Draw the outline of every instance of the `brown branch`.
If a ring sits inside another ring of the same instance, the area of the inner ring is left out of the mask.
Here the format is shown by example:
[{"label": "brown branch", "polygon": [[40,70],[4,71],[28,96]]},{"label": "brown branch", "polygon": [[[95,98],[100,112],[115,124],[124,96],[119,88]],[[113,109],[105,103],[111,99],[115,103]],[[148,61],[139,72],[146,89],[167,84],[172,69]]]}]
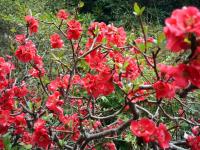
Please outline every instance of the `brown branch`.
[{"label": "brown branch", "polygon": [[119,114],[124,110],[125,106],[122,107],[122,108],[111,115],[101,117],[99,116],[95,116],[92,114],[90,108],[89,110],[89,106],[88,109],[89,115],[92,119],[105,120],[110,119],[115,117]]},{"label": "brown branch", "polygon": [[113,134],[122,132],[122,131],[128,127],[133,119],[132,118],[130,119],[118,127],[117,128],[111,129],[97,133],[93,134],[86,133],[86,140],[91,141],[89,140],[99,139],[105,136]]}]

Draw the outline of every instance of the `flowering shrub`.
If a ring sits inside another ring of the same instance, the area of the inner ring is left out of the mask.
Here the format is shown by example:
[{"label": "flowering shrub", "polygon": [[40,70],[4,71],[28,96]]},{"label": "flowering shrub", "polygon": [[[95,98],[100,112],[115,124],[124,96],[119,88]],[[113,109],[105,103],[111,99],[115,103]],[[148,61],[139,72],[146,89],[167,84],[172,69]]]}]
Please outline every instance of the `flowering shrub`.
[{"label": "flowering shrub", "polygon": [[[149,37],[145,31],[141,18],[144,8],[139,8],[136,3],[134,7],[135,14],[139,21],[141,26],[143,37],[134,38],[126,33],[122,27],[117,27],[103,23],[93,22],[87,29],[77,20],[76,15],[71,15],[64,10],[60,10],[56,15],[61,24],[58,25],[54,22],[47,22],[43,20],[39,20],[33,16],[25,16],[27,32],[16,36],[16,42],[18,45],[15,52],[16,60],[13,56],[0,57],[0,148],[10,149],[23,147],[27,149],[90,149],[94,150],[100,148],[114,150],[118,148],[118,139],[129,143],[131,140],[133,149],[147,149],[190,148],[193,150],[200,150],[200,123],[199,119],[200,115],[195,106],[199,104],[196,92],[200,87],[200,63],[199,58],[200,48],[199,44],[200,28],[200,11],[194,7],[185,7],[175,10],[170,17],[166,19],[166,25],[164,28],[164,33],[166,37],[166,46],[171,53],[176,52],[177,59],[169,65],[159,61],[160,52],[167,51],[162,45],[165,41],[162,34],[157,37]],[[45,55],[40,55],[36,45],[32,39],[39,31],[39,24],[54,25],[58,31],[50,36],[51,54],[53,58],[51,64],[60,64],[53,72],[53,65],[49,65]],[[68,61],[61,56],[57,56],[55,52],[71,48],[71,54]],[[18,72],[20,65],[25,65],[26,71]],[[37,82],[39,87],[32,87],[33,82]],[[21,73],[25,76],[22,77],[17,75]],[[147,75],[150,71],[151,76]]]}]

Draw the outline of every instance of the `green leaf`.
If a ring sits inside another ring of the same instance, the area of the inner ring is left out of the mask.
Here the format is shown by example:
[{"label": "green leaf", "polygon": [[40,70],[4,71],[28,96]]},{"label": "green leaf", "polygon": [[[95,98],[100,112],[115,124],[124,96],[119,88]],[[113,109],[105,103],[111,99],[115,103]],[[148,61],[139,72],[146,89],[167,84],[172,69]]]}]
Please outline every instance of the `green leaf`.
[{"label": "green leaf", "polygon": [[44,117],[41,119],[48,121],[51,119],[49,118],[53,118],[53,114],[51,113],[46,116],[42,116]]},{"label": "green leaf", "polygon": [[145,9],[145,7],[142,7],[140,10],[140,15],[142,15]]},{"label": "green leaf", "polygon": [[128,60],[127,62],[126,60],[125,63],[123,65],[123,69],[127,69],[126,68],[129,64]]},{"label": "green leaf", "polygon": [[34,109],[33,108],[33,103],[29,101],[27,103],[30,110]]},{"label": "green leaf", "polygon": [[102,44],[106,45],[105,44],[107,43],[107,39],[105,38],[102,39]]},{"label": "green leaf", "polygon": [[3,137],[3,141],[5,149],[6,150],[11,150],[12,148],[12,144],[10,140],[11,136],[9,134],[5,134]]},{"label": "green leaf", "polygon": [[51,54],[53,58],[51,59],[56,60],[60,60],[55,54],[51,53]]},{"label": "green leaf", "polygon": [[9,30],[13,33],[16,33],[17,32],[16,28],[13,27]]},{"label": "green leaf", "polygon": [[[20,150],[24,149],[24,150],[30,150],[32,148],[32,145],[29,144],[25,144],[25,143],[20,143],[21,146],[23,146],[21,147]],[[23,147],[23,148],[22,147]]]},{"label": "green leaf", "polygon": [[80,1],[78,5],[79,9],[80,8],[84,7],[84,2],[82,1]]},{"label": "green leaf", "polygon": [[158,33],[157,38],[157,44],[160,45],[163,41],[165,38],[165,36],[163,32],[159,32],[161,33]]},{"label": "green leaf", "polygon": [[103,96],[100,98],[104,101],[102,102],[108,102],[109,101],[107,97]]},{"label": "green leaf", "polygon": [[133,6],[135,15],[138,15],[136,16],[140,15],[140,8],[137,3],[134,3],[134,8]]}]

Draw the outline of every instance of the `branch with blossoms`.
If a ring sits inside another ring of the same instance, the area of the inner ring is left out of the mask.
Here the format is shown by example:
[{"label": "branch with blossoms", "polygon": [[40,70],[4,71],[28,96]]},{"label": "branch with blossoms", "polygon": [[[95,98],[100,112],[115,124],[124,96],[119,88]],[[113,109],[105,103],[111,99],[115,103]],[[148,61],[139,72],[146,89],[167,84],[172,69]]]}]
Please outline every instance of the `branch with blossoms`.
[{"label": "branch with blossoms", "polygon": [[[128,144],[131,136],[133,149],[187,149],[198,150],[200,141],[200,127],[198,107],[198,91],[200,87],[200,68],[199,55],[200,49],[199,45],[200,27],[200,11],[194,7],[184,7],[181,9],[174,10],[171,16],[165,20],[164,34],[167,40],[154,37],[149,37],[144,28],[141,16],[143,11],[139,6],[135,5],[135,13],[139,21],[142,31],[143,38],[139,37],[129,42],[129,37],[126,33],[123,27],[116,27],[112,24],[106,25],[105,23],[94,22],[89,25],[88,29],[82,27],[77,15],[70,14],[64,10],[58,10],[56,22],[48,22],[29,15],[24,17],[27,29],[26,33],[16,35],[17,48],[15,52],[16,62],[11,56],[0,57],[0,148],[17,148],[29,146],[32,149],[69,149],[73,150],[84,149],[89,149],[93,150],[101,148],[114,150],[118,148],[117,140],[121,140]],[[49,52],[52,59],[51,65],[48,64],[48,55],[41,56],[37,47],[31,39],[38,36],[39,28],[39,24],[47,26],[54,26],[55,28],[49,39],[51,49]],[[185,59],[180,59],[174,64],[164,64],[160,58],[162,53],[168,52],[178,56],[183,55]],[[19,66],[23,66],[24,64],[29,71],[22,78],[19,74]],[[56,51],[70,51],[72,57],[66,56],[57,56]],[[161,46],[166,42],[166,48]],[[57,64],[61,64],[55,69],[53,69]],[[85,30],[86,35],[82,34]]]}]

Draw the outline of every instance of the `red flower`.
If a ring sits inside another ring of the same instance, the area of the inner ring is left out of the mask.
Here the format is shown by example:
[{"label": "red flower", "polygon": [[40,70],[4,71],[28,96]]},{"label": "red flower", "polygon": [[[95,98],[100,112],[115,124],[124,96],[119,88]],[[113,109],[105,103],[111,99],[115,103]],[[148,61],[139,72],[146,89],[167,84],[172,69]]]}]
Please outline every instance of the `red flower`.
[{"label": "red flower", "polygon": [[84,89],[85,87],[88,93],[89,94],[95,97],[96,98],[100,95],[106,95],[104,96],[111,94],[113,92],[114,88],[114,86],[112,82],[112,76],[110,72],[109,68],[104,68],[104,70],[103,70],[96,75],[92,75],[88,73],[85,78],[83,78],[84,85]]},{"label": "red flower", "polygon": [[164,32],[166,36],[167,40],[167,48],[174,52],[179,52],[180,50],[188,48],[189,44],[185,39],[189,38],[188,35],[188,33],[195,33],[196,35],[200,35],[200,14],[199,10],[195,7],[184,7],[181,9],[177,9],[173,11],[171,17],[166,19],[165,21],[166,27],[164,28]]},{"label": "red flower", "polygon": [[19,46],[15,53],[16,57],[21,61],[25,63],[29,62],[30,61],[34,58],[36,54],[36,50],[35,45],[31,42],[33,41],[28,41],[23,45]]},{"label": "red flower", "polygon": [[169,143],[171,139],[171,135],[170,134],[167,130],[165,125],[161,123],[157,128],[155,124],[152,120],[145,118],[143,118],[138,121],[132,121],[131,124],[130,128],[133,134],[139,137],[142,137],[145,142],[158,142],[161,148],[166,149],[164,148],[169,148]]},{"label": "red flower", "polygon": [[166,127],[164,124],[160,123],[158,127],[156,129],[154,135],[155,136],[160,147],[164,149],[169,148],[169,143],[171,139],[171,136]]},{"label": "red flower", "polygon": [[119,47],[123,47],[126,41],[126,32],[125,32],[123,27],[118,28],[112,25],[108,25],[107,27],[107,31],[105,32],[105,36],[108,42],[108,44],[107,42],[108,46],[112,46],[115,45]]},{"label": "red flower", "polygon": [[82,32],[82,28],[80,22],[79,22],[75,20],[71,20],[67,22],[68,27],[67,32],[67,38],[70,40],[75,39],[73,40],[77,40],[80,36]]},{"label": "red flower", "polygon": [[103,146],[104,150],[117,150],[117,149],[114,143],[112,142],[106,142],[108,143],[104,143]]},{"label": "red flower", "polygon": [[96,129],[100,128],[102,125],[103,124],[99,121],[95,121],[94,123],[93,121],[93,128]]},{"label": "red flower", "polygon": [[37,55],[33,58],[34,66],[35,64],[34,68],[30,69],[29,71],[29,75],[30,75],[37,78],[37,77],[41,77],[45,75],[46,72],[44,68],[43,59],[42,61],[43,58],[41,56]]},{"label": "red flower", "polygon": [[[96,36],[94,35],[98,34],[97,40],[95,41],[101,42],[104,36],[104,34],[107,29],[107,25],[103,22],[99,23],[100,22],[92,22],[89,27],[88,30],[88,34],[92,36]],[[95,32],[98,31],[98,33]]]},{"label": "red flower", "polygon": [[186,88],[189,84],[189,82],[190,74],[188,69],[189,69],[187,65],[183,64],[178,64],[180,65],[176,67],[175,66],[174,71],[171,72],[171,76],[173,77],[174,81],[175,82],[173,82],[175,86],[182,88]]},{"label": "red flower", "polygon": [[[8,62],[5,61],[4,58],[0,57],[0,79],[1,81],[6,79],[6,76],[14,69],[14,65],[12,63]],[[1,86],[0,84],[0,88],[1,90]]]},{"label": "red flower", "polygon": [[71,137],[71,138],[73,141],[77,141],[80,136],[80,132],[78,128],[79,124],[79,122],[78,115],[76,114],[74,114],[70,116],[66,116],[60,115],[59,118],[60,120],[64,125],[66,129],[66,130],[74,132],[73,133]]},{"label": "red flower", "polygon": [[200,61],[199,60],[195,60],[193,61],[189,64],[189,65],[187,69],[188,75],[189,73],[189,78],[192,84],[198,87],[199,89],[200,87]]},{"label": "red flower", "polygon": [[18,34],[17,36],[16,34],[15,40],[20,44],[24,44],[26,39],[26,35],[22,34]]},{"label": "red flower", "polygon": [[35,122],[34,127],[34,131],[32,137],[32,144],[45,149],[49,145],[52,143],[51,139],[49,137],[47,130],[45,126],[45,121],[41,119],[39,119]]},{"label": "red flower", "polygon": [[151,120],[147,118],[143,118],[137,121],[134,120],[131,122],[130,129],[133,134],[139,137],[142,137],[146,139],[149,139],[149,136],[153,134],[156,128],[155,123]]},{"label": "red flower", "polygon": [[0,139],[0,149],[4,149],[4,143],[2,139]]},{"label": "red flower", "polygon": [[32,34],[33,33],[37,33],[38,31],[39,24],[37,20],[32,16],[26,16],[25,19],[26,23],[27,22],[29,29],[30,33]]},{"label": "red flower", "polygon": [[1,110],[0,108],[0,135],[2,135],[6,133],[7,133],[9,127],[13,120],[11,119],[14,119],[10,116],[10,112],[7,110]]},{"label": "red flower", "polygon": [[138,67],[136,63],[136,60],[135,60],[131,58],[125,58],[126,61],[124,62],[129,64],[126,66],[126,71],[123,75],[122,73],[122,77],[123,77],[127,78],[131,80],[135,80],[140,74],[140,69],[139,71]]},{"label": "red flower", "polygon": [[64,103],[63,100],[59,100],[59,98],[60,94],[57,90],[54,94],[49,96],[47,101],[46,104],[47,108],[52,111],[58,114],[63,114],[63,109],[59,106],[62,105]]},{"label": "red flower", "polygon": [[57,17],[62,20],[66,20],[69,16],[69,12],[68,14],[64,9],[63,9],[59,10],[59,12],[57,13]]},{"label": "red flower", "polygon": [[195,136],[197,137],[193,136],[189,136],[187,139],[187,142],[188,144],[191,148],[191,150],[200,150],[200,136]]},{"label": "red flower", "polygon": [[155,89],[156,93],[156,97],[157,99],[164,98],[168,98],[170,99],[174,97],[175,95],[175,90],[174,86],[168,83],[167,83],[160,81],[156,81],[158,82],[154,83],[153,88]]},{"label": "red flower", "polygon": [[6,110],[10,110],[9,111],[13,109],[14,105],[14,93],[13,89],[7,89],[5,92],[1,93],[0,100],[0,109]]},{"label": "red flower", "polygon": [[100,50],[96,50],[94,51],[93,51],[88,55],[85,57],[86,62],[88,63],[91,69],[95,69],[99,70],[103,68],[101,67],[104,67],[105,64],[104,63],[106,62],[106,58],[104,56],[101,52]]},{"label": "red flower", "polygon": [[131,90],[128,94],[128,98],[132,101],[130,102],[136,103],[142,101],[146,100],[145,99],[144,95],[143,97],[144,91],[145,90]]},{"label": "red flower", "polygon": [[60,37],[59,34],[56,33],[50,36],[50,40],[52,48],[62,48],[63,46],[63,41]]},{"label": "red flower", "polygon": [[15,95],[15,96],[19,97],[23,97],[26,96],[29,91],[28,90],[26,87],[26,86],[19,87],[15,86],[13,88]]},{"label": "red flower", "polygon": [[155,43],[156,41],[153,37],[149,37],[147,40],[147,42],[151,43]]},{"label": "red flower", "polygon": [[26,125],[25,114],[23,113],[19,115],[18,115],[14,118],[14,122],[16,130],[15,129],[15,134],[22,134],[24,131],[26,127]]},{"label": "red flower", "polygon": [[33,68],[31,69],[30,69],[28,73],[30,74],[28,75],[32,75],[31,76],[36,78],[44,76],[46,71],[44,70],[46,69],[42,68],[40,70]]},{"label": "red flower", "polygon": [[192,129],[192,133],[195,135],[199,135],[200,131],[200,127],[198,126],[194,126]]},{"label": "red flower", "polygon": [[55,80],[51,81],[49,85],[48,86],[48,90],[51,91],[56,91],[60,86],[61,88],[61,83],[62,81],[60,77],[57,77]]},{"label": "red flower", "polygon": [[26,132],[23,132],[23,135],[21,139],[22,142],[28,145],[29,144],[31,144],[32,137],[30,133]]}]

